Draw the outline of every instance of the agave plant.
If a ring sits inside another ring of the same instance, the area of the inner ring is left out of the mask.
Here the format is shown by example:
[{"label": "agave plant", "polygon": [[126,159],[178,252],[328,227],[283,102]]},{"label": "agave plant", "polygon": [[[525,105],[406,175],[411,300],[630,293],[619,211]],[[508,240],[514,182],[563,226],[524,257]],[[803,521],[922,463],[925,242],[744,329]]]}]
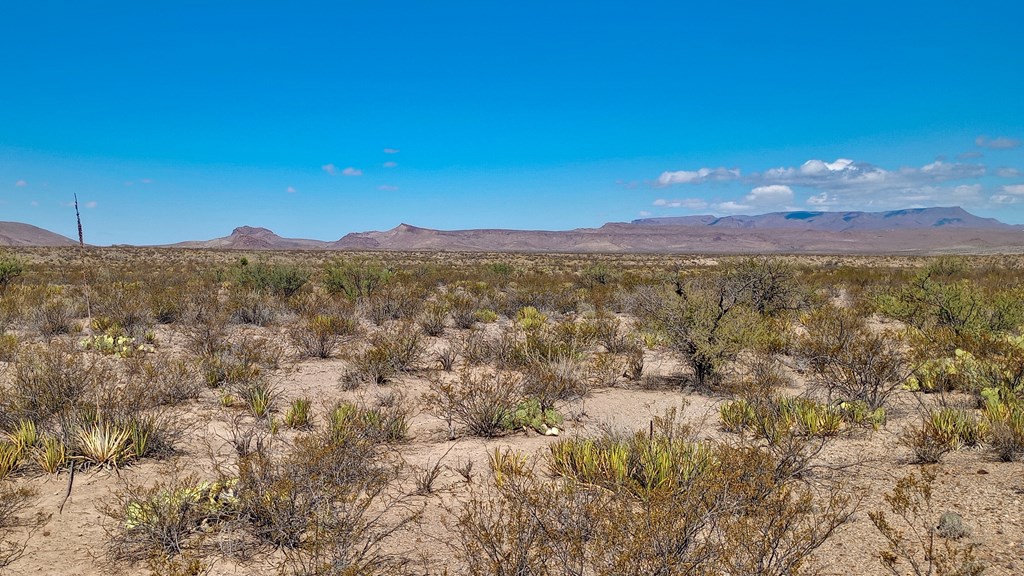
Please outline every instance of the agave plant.
[{"label": "agave plant", "polygon": [[67,457],[66,448],[63,442],[55,436],[49,435],[43,435],[39,441],[37,447],[33,453],[34,459],[38,466],[45,472],[51,474],[55,474],[64,466],[67,461]]},{"label": "agave plant", "polygon": [[32,448],[36,445],[38,438],[37,430],[34,422],[27,420],[20,420],[18,427],[12,432],[7,435],[12,444],[22,453]]},{"label": "agave plant", "polygon": [[22,450],[17,445],[3,441],[0,445],[0,480],[4,479],[17,470],[21,462],[22,456]]},{"label": "agave plant", "polygon": [[78,432],[77,436],[79,453],[76,458],[95,465],[116,468],[125,462],[133,455],[132,436],[132,429],[119,427],[108,422],[98,422],[83,427]]}]

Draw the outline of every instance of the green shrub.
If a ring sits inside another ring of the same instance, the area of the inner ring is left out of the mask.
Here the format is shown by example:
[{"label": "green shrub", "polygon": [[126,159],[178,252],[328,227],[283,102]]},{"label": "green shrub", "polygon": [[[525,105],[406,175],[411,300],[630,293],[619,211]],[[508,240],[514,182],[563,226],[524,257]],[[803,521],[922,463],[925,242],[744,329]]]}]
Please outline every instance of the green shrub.
[{"label": "green shrub", "polygon": [[273,264],[262,261],[251,263],[243,257],[229,272],[230,279],[238,287],[260,293],[283,297],[289,297],[297,293],[308,280],[308,272],[296,266],[283,264]]},{"label": "green shrub", "polygon": [[24,270],[24,264],[19,258],[4,252],[0,252],[0,292],[3,292],[5,288],[21,275]]},{"label": "green shrub", "polygon": [[354,260],[350,261],[338,261],[326,267],[323,272],[323,286],[330,294],[340,294],[351,300],[363,299],[369,297],[379,288],[387,283],[393,275],[393,271],[386,267],[382,263],[369,260]]}]

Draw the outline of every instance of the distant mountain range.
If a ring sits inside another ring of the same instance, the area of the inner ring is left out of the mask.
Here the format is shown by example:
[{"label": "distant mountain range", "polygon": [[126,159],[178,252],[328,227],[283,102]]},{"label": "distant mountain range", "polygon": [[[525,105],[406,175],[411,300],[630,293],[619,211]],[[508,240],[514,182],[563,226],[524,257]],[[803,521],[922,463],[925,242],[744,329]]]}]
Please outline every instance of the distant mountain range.
[{"label": "distant mountain range", "polygon": [[[958,207],[940,207],[878,212],[781,212],[750,216],[691,216],[641,219],[626,223],[609,223],[600,227],[559,231],[484,229],[442,231],[402,224],[390,230],[350,233],[336,241],[284,238],[265,228],[241,226],[228,236],[204,241],[188,241],[167,246],[181,248],[253,250],[352,250],[433,251],[558,252],[769,253],[880,254],[979,253],[1024,252],[1024,226],[1009,225],[990,218],[977,217]],[[33,245],[50,246],[73,245],[72,240],[26,224],[0,223],[0,245],[26,246]]]},{"label": "distant mountain range", "polygon": [[812,230],[832,232],[868,231],[903,229],[963,228],[1004,230],[1023,227],[1015,227],[991,218],[982,218],[971,214],[959,207],[938,207],[934,208],[907,209],[883,212],[808,212],[802,211],[769,213],[755,216],[691,216],[636,219],[631,224],[640,225],[702,226],[721,228],[805,230]]}]

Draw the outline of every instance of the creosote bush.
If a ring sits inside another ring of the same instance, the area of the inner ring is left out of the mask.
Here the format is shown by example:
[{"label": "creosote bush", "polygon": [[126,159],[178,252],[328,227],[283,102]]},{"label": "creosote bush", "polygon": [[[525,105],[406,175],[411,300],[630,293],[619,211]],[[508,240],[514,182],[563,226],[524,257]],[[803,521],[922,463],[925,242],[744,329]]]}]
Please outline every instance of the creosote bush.
[{"label": "creosote bush", "polygon": [[807,333],[798,339],[796,353],[806,361],[816,387],[824,391],[829,400],[865,402],[870,410],[884,408],[889,397],[907,381],[913,370],[903,351],[901,338],[891,331],[871,331],[864,319],[851,310],[826,305],[805,317],[803,321]]},{"label": "creosote bush", "polygon": [[850,519],[854,507],[835,485],[819,493],[790,478],[774,476],[776,465],[769,454],[754,448],[696,442],[666,432],[662,424],[657,431],[561,440],[552,446],[548,462],[558,481],[539,478],[524,456],[498,450],[492,457],[492,484],[471,491],[470,497],[455,513],[453,550],[466,567],[466,574],[618,574],[633,575],[699,573],[762,574],[782,575],[808,572],[808,557]]},{"label": "creosote bush", "polygon": [[919,475],[911,473],[899,479],[893,490],[884,496],[888,510],[875,510],[868,513],[870,520],[886,541],[886,548],[879,552],[879,558],[884,568],[895,576],[906,574],[946,576],[974,576],[982,574],[985,569],[984,564],[977,560],[975,553],[976,545],[972,543],[957,544],[951,539],[943,537],[939,532],[940,516],[934,505],[932,489],[936,476],[934,468],[922,467]]},{"label": "creosote bush", "polygon": [[523,400],[521,379],[513,374],[488,372],[479,374],[463,371],[456,383],[440,379],[432,379],[428,393],[424,396],[423,401],[429,411],[448,425],[449,438],[454,439],[456,435],[456,425],[461,425],[468,435],[490,437],[500,435],[515,427],[514,416],[516,409]]}]

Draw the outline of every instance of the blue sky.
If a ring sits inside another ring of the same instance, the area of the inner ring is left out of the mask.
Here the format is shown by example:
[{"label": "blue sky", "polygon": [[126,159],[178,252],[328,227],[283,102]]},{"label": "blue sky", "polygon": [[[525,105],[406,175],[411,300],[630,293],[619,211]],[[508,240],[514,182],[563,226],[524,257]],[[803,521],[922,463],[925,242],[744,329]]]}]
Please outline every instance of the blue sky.
[{"label": "blue sky", "polygon": [[402,222],[433,228],[493,227],[566,230],[653,215],[756,213],[785,209],[868,210],[958,204],[978,214],[1024,224],[1024,50],[1019,33],[1024,7],[1014,1],[957,3],[913,2],[465,2],[40,2],[5,5],[0,55],[0,217],[74,235],[73,193],[81,200],[87,241],[94,243],[164,243],[226,235],[239,224],[265,226],[284,236],[336,239],[348,232],[390,228]]}]

